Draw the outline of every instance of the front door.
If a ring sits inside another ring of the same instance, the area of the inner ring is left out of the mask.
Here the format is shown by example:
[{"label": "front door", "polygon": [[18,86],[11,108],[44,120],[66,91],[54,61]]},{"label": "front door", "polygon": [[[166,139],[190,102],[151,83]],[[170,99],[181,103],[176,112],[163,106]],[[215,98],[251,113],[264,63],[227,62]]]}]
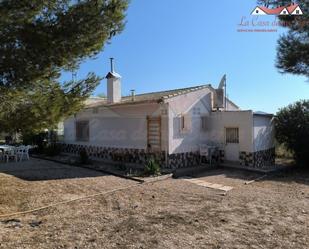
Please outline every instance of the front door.
[{"label": "front door", "polygon": [[161,117],[147,117],[147,145],[148,149],[159,151],[161,150]]},{"label": "front door", "polygon": [[229,128],[225,128],[225,160],[228,161],[239,161],[239,128],[237,127],[227,127]]}]

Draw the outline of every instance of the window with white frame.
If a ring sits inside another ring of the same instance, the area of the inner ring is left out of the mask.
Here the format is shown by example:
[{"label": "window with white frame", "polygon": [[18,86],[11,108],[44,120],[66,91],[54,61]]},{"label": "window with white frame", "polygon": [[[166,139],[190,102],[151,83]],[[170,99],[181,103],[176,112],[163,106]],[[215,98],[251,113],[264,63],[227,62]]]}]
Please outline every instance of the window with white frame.
[{"label": "window with white frame", "polygon": [[180,117],[180,130],[182,133],[186,133],[191,131],[192,122],[190,114],[181,114]]},{"label": "window with white frame", "polygon": [[76,141],[89,141],[89,121],[76,121]]},{"label": "window with white frame", "polygon": [[238,144],[239,142],[239,128],[226,128],[226,143],[234,143]]}]

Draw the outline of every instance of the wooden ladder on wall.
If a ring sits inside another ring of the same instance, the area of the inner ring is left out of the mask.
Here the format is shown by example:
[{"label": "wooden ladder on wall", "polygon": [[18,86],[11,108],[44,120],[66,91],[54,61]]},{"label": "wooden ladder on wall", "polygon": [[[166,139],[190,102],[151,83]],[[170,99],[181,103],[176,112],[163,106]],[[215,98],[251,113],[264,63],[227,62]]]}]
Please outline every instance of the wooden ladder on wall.
[{"label": "wooden ladder on wall", "polygon": [[161,150],[161,117],[153,117],[147,116],[147,147],[152,150],[159,151]]}]

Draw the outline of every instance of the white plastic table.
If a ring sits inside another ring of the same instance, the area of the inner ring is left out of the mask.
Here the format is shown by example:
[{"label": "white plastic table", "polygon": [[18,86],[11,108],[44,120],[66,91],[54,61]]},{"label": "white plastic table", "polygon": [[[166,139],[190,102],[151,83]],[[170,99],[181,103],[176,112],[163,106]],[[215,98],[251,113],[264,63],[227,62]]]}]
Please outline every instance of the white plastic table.
[{"label": "white plastic table", "polygon": [[14,150],[15,147],[14,146],[4,145],[0,145],[0,150],[3,150],[1,151],[6,152]]}]

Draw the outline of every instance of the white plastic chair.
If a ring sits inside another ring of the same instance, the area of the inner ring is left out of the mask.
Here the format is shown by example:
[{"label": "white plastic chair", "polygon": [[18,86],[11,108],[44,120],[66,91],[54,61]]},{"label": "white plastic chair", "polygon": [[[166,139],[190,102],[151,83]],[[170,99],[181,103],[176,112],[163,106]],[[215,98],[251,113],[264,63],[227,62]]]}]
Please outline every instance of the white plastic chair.
[{"label": "white plastic chair", "polygon": [[22,146],[24,145],[20,146],[17,149],[17,155],[19,159],[19,161],[22,161],[24,157],[28,160],[29,160],[29,146]]},{"label": "white plastic chair", "polygon": [[29,153],[29,149],[32,147],[29,145],[27,146],[25,146],[24,151],[23,157],[24,155],[28,161],[29,159],[30,161]]},{"label": "white plastic chair", "polygon": [[3,161],[5,156],[4,151],[0,149],[0,161]]},{"label": "white plastic chair", "polygon": [[8,162],[9,162],[9,161],[12,157],[15,161],[16,163],[18,158],[16,151],[16,149],[12,149],[10,150],[9,150],[5,153],[4,158],[5,156],[5,161]]},{"label": "white plastic chair", "polygon": [[22,144],[20,147],[19,145],[16,149],[16,153],[19,161],[22,161],[24,151],[24,147]]}]

